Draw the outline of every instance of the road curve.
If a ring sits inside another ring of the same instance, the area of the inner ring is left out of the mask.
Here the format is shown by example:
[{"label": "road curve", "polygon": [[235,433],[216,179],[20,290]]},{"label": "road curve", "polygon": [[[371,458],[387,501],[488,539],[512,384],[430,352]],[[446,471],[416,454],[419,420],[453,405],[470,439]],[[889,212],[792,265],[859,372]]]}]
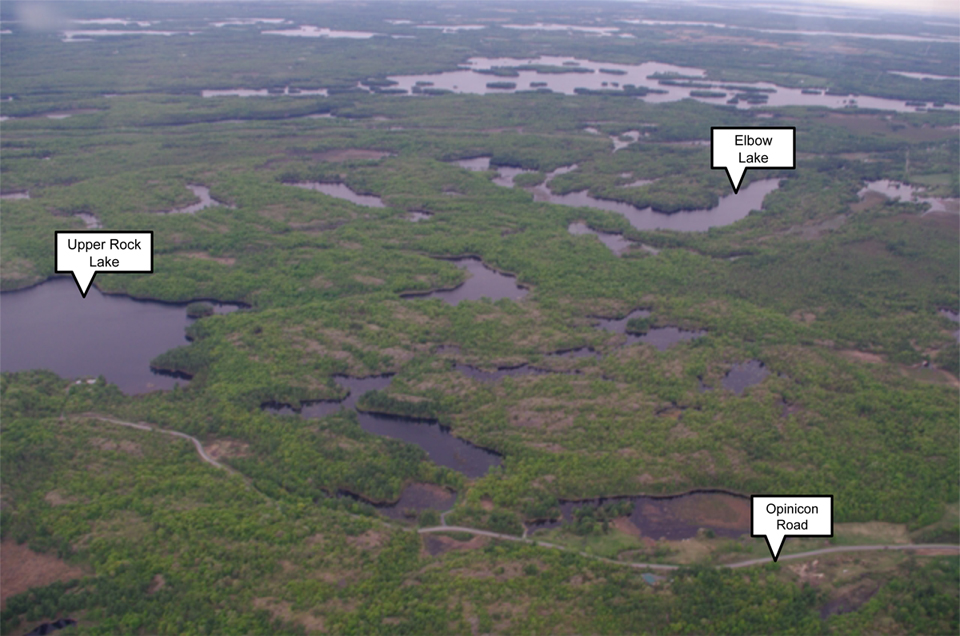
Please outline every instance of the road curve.
[{"label": "road curve", "polygon": [[96,414],[86,413],[78,416],[102,421],[118,425],[146,431],[152,431],[186,439],[192,442],[196,449],[202,460],[233,475],[237,472],[225,465],[218,462],[207,453],[198,439],[185,433],[161,428],[153,427],[145,423],[136,423],[123,421]]},{"label": "road curve", "polygon": [[[522,537],[467,527],[442,525],[417,529],[418,534],[441,532],[462,532],[504,540],[520,542],[547,548],[574,552],[587,558],[611,564],[640,569],[667,570],[676,570],[682,566],[651,563],[639,563],[619,561],[573,550],[564,546]],[[838,546],[779,556],[780,561],[799,559],[831,553],[877,551],[889,550],[902,551],[929,549],[960,551],[960,545],[940,544],[896,544],[885,545]],[[151,426],[145,423],[128,422],[92,413],[87,413],[76,416],[98,420],[140,430],[157,432],[186,439],[192,442],[202,460],[231,474],[239,473],[212,458],[205,450],[197,438],[181,432]],[[767,557],[716,566],[735,569],[774,562]],[[268,497],[260,493],[275,505],[280,505]],[[441,520],[445,524],[446,511],[441,516]]]}]

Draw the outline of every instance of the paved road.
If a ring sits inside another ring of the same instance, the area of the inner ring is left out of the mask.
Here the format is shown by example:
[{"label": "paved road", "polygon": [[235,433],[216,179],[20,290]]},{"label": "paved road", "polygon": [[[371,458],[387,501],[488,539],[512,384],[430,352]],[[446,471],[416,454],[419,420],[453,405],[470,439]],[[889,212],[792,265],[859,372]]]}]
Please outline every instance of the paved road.
[{"label": "paved road", "polygon": [[[527,543],[547,548],[574,552],[584,557],[612,564],[641,569],[666,570],[676,570],[681,566],[650,563],[638,563],[619,561],[573,550],[561,545],[528,539],[525,532],[522,537],[467,527],[445,525],[447,511],[441,514],[441,521],[444,525],[417,529],[419,534],[442,532],[462,532],[504,540]],[[948,550],[960,552],[960,546],[947,544],[898,544],[894,545],[875,545],[839,546],[780,556],[780,561],[799,559],[834,553],[894,550],[898,551],[927,549]],[[152,431],[186,439],[192,442],[202,460],[231,474],[239,474],[209,456],[198,439],[181,432],[154,427],[144,423],[127,422],[96,414],[87,413],[79,416],[146,431]],[[773,562],[771,558],[765,557],[728,564],[724,564],[717,567],[741,568]],[[262,495],[279,507],[279,503],[260,493]]]}]

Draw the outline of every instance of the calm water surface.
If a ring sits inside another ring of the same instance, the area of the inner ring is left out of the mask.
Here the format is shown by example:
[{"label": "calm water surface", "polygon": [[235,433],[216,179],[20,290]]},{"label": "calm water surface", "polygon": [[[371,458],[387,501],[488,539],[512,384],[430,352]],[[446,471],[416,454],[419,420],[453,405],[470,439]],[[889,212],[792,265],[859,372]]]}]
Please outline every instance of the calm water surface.
[{"label": "calm water surface", "polygon": [[892,200],[925,204],[931,206],[927,212],[955,212],[960,211],[960,202],[956,199],[950,199],[920,196],[926,189],[895,181],[883,179],[866,183],[865,187],[858,192],[861,199],[869,192],[879,193]]},{"label": "calm water surface", "polygon": [[167,211],[168,214],[193,214],[209,207],[220,206],[224,204],[212,198],[208,187],[200,185],[187,185],[186,187],[199,199],[198,203]]},{"label": "calm water surface", "polygon": [[706,231],[712,227],[726,226],[747,217],[752,210],[761,210],[765,196],[779,187],[779,179],[767,179],[752,182],[738,193],[720,197],[718,205],[708,209],[682,211],[670,214],[660,213],[649,207],[641,209],[627,203],[595,198],[583,191],[559,195],[551,193],[544,185],[533,189],[535,200],[576,207],[587,207],[609,211],[623,215],[632,226],[640,230],[652,230],[661,229],[681,231]]},{"label": "calm water surface", "polygon": [[[587,190],[559,195],[552,192],[549,185],[555,177],[574,171],[579,167],[575,164],[561,167],[547,174],[543,184],[525,189],[532,194],[535,202],[545,202],[575,207],[586,207],[613,212],[624,216],[633,227],[642,230],[706,231],[710,228],[728,225],[745,218],[752,210],[761,210],[765,196],[779,187],[779,179],[769,179],[754,181],[736,193],[720,197],[718,205],[710,209],[689,210],[668,214],[657,211],[650,207],[640,209],[628,203],[592,197]],[[603,234],[591,230],[581,223],[575,223],[568,228],[572,234],[595,233],[604,244],[619,255],[629,246],[629,241],[615,234]],[[514,178],[518,175],[533,171],[500,166],[492,183],[506,187],[514,187]],[[489,157],[485,156],[456,161],[459,166],[472,171],[486,171],[491,169]],[[641,179],[622,187],[640,187],[654,181]]]},{"label": "calm water surface", "polygon": [[585,224],[580,222],[576,222],[568,225],[568,232],[573,235],[594,235],[607,247],[615,254],[619,256],[630,248],[635,243],[625,238],[621,234],[602,232],[591,229]]},{"label": "calm water surface", "polygon": [[372,195],[364,195],[357,193],[344,184],[338,183],[299,182],[286,184],[304,189],[317,191],[327,195],[346,200],[362,206],[379,208],[386,207],[383,201],[380,197]]},{"label": "calm water surface", "polygon": [[770,372],[763,363],[757,360],[751,360],[746,362],[732,365],[730,369],[721,381],[723,387],[740,395],[749,387],[760,383]]},{"label": "calm water surface", "polygon": [[[489,468],[500,464],[500,456],[452,435],[449,429],[433,421],[356,411],[360,427],[371,434],[401,440],[415,445],[423,449],[434,463],[451,468],[471,478],[484,476]],[[342,402],[327,401],[305,404],[300,411],[301,417],[321,417],[337,412],[342,408],[355,409],[358,399],[368,391],[386,389],[392,381],[392,375],[362,377],[334,376],[336,383],[350,392]],[[279,414],[296,414],[289,406],[266,405],[264,410]]]},{"label": "calm water surface", "polygon": [[417,293],[405,294],[404,297],[442,298],[447,303],[455,306],[465,300],[479,300],[484,297],[493,300],[504,298],[519,300],[528,295],[528,290],[517,285],[516,280],[513,276],[500,273],[487,267],[480,259],[470,257],[451,260],[459,268],[467,270],[469,277],[464,283],[453,289],[436,291],[423,294]]},{"label": "calm water surface", "polygon": [[750,532],[749,499],[725,493],[705,492],[696,492],[674,497],[659,497],[643,496],[604,498],[578,501],[560,501],[562,516],[557,520],[529,524],[532,530],[555,528],[575,521],[574,511],[581,508],[598,508],[604,504],[626,500],[633,501],[634,507],[632,513],[625,520],[625,529],[641,536],[653,539],[681,540],[697,536],[700,527],[713,530],[717,536],[735,538]]},{"label": "calm water surface", "polygon": [[[33,288],[0,294],[0,371],[48,369],[64,377],[95,376],[104,375],[107,381],[118,385],[124,393],[135,394],[171,388],[177,383],[186,384],[185,380],[159,374],[151,370],[149,364],[154,357],[171,349],[186,344],[185,329],[193,321],[187,317],[185,306],[138,300],[125,296],[104,295],[94,286],[83,299],[72,278],[56,278]],[[236,309],[235,305],[220,305],[214,307],[220,314]]]},{"label": "calm water surface", "polygon": [[[471,58],[457,70],[434,74],[390,76],[390,80],[397,82],[396,88],[410,91],[420,82],[429,82],[432,88],[472,94],[491,94],[529,90],[532,82],[559,94],[574,95],[577,88],[620,91],[627,84],[664,92],[648,94],[637,98],[652,103],[669,102],[692,98],[706,103],[725,104],[728,99],[741,92],[736,87],[743,86],[766,91],[767,104],[750,104],[741,99],[736,108],[795,106],[819,106],[831,108],[865,108],[909,112],[915,111],[917,107],[907,105],[906,101],[861,95],[855,96],[802,93],[801,89],[784,87],[769,83],[723,82],[703,79],[706,73],[703,69],[653,62],[636,65],[599,62],[568,57],[542,56],[537,58]],[[589,72],[541,73],[534,70],[520,70],[516,77],[498,77],[478,72],[498,67],[516,67],[525,65],[568,66],[574,65]],[[659,84],[659,79],[651,76],[658,74],[674,74],[697,78],[697,82],[710,84],[709,88]],[[709,90],[726,93],[722,98],[692,97],[691,90]],[[516,89],[491,89],[486,85],[493,81],[506,81],[516,84]],[[959,110],[957,105],[945,105],[944,109]],[[619,74],[603,73],[602,68]],[[613,87],[615,81],[620,87]]]},{"label": "calm water surface", "polygon": [[430,509],[442,512],[452,509],[457,499],[457,494],[437,485],[418,483],[412,483],[403,490],[399,499],[396,503],[376,506],[380,513],[392,519],[400,520],[410,518],[409,512],[417,513]]}]

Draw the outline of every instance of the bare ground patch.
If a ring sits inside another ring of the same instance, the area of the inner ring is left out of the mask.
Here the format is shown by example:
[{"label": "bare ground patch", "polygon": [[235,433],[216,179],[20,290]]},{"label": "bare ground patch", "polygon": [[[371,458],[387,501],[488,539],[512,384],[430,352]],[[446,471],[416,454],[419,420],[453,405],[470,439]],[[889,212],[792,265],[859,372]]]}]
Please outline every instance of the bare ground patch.
[{"label": "bare ground patch", "polygon": [[65,496],[58,490],[53,490],[44,495],[44,500],[50,505],[56,507],[56,506],[67,505],[77,502],[77,499],[73,497]]},{"label": "bare ground patch", "polygon": [[388,152],[367,149],[351,148],[347,148],[328,151],[314,154],[313,158],[318,161],[333,162],[341,162],[351,160],[376,160],[392,155]]},{"label": "bare ground patch", "polygon": [[376,286],[382,285],[386,282],[383,279],[371,276],[357,274],[353,276],[354,280],[362,284]]},{"label": "bare ground patch", "polygon": [[347,538],[347,543],[354,547],[365,550],[381,547],[387,540],[389,536],[385,533],[373,530],[369,530],[359,536]]},{"label": "bare ground patch", "polygon": [[231,266],[235,264],[236,259],[232,257],[215,257],[206,252],[183,252],[179,255],[190,258],[215,262],[224,265]]},{"label": "bare ground patch", "polygon": [[284,601],[271,597],[254,598],[253,604],[255,608],[268,610],[272,616],[285,622],[290,622],[297,623],[303,626],[307,632],[325,632],[324,621],[322,617],[315,616],[309,612],[293,612],[291,602]]},{"label": "bare ground patch", "polygon": [[137,456],[142,456],[142,451],[140,445],[134,442],[126,440],[122,440],[118,442],[114,440],[105,438],[95,437],[89,440],[92,445],[101,450],[112,451],[118,450],[130,454]]},{"label": "bare ground patch", "polygon": [[857,213],[883,204],[887,199],[883,194],[870,190],[868,190],[860,201],[849,206],[851,212]]},{"label": "bare ground patch", "polygon": [[3,288],[11,288],[39,280],[40,278],[35,269],[34,263],[26,259],[17,257],[6,257],[0,264],[0,278],[4,283]]},{"label": "bare ground patch", "polygon": [[843,357],[854,361],[875,364],[884,363],[883,358],[879,355],[866,352],[853,350],[845,350],[838,353]]},{"label": "bare ground patch", "polygon": [[891,544],[907,544],[911,542],[906,525],[886,522],[873,521],[861,523],[835,523],[835,534],[864,537],[874,539],[876,543]]},{"label": "bare ground patch", "polygon": [[925,548],[916,550],[915,554],[919,556],[956,556],[958,551],[956,548]]},{"label": "bare ground patch", "polygon": [[80,568],[73,566],[54,556],[35,552],[25,544],[19,545],[14,541],[8,539],[0,543],[0,559],[2,563],[0,570],[0,606],[4,605],[7,598],[24,592],[31,588],[45,586],[57,581],[69,581],[83,576],[84,572]]},{"label": "bare ground patch", "polygon": [[613,521],[612,526],[617,530],[625,534],[638,538],[642,536],[642,533],[638,527],[630,521],[629,517],[619,517]]},{"label": "bare ground patch", "polygon": [[235,440],[223,439],[216,440],[204,445],[206,451],[214,460],[228,459],[234,457],[245,457],[250,455],[249,451],[250,447],[248,443]]},{"label": "bare ground patch", "polygon": [[489,537],[475,536],[467,541],[459,541],[451,537],[426,533],[423,537],[424,548],[429,555],[436,556],[447,552],[454,551],[473,550],[485,547],[489,542]]}]

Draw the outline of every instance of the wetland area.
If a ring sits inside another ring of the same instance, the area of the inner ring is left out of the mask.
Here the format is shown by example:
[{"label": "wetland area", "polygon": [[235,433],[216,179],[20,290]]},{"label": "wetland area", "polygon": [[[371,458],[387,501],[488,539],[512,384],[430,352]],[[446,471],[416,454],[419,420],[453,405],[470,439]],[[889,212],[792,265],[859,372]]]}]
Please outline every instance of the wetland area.
[{"label": "wetland area", "polygon": [[[960,21],[867,9],[629,3],[360,3],[108,2],[0,4],[0,170],[0,441],[3,502],[0,632],[273,634],[756,633],[956,633],[960,625],[957,424],[960,419],[960,138]],[[152,273],[99,272],[86,298],[54,262],[54,232],[152,231]],[[796,168],[750,170],[738,194],[711,161],[711,128],[796,128]],[[789,536],[775,565],[766,539],[752,536],[750,496],[758,493],[831,495],[832,537]]]}]

